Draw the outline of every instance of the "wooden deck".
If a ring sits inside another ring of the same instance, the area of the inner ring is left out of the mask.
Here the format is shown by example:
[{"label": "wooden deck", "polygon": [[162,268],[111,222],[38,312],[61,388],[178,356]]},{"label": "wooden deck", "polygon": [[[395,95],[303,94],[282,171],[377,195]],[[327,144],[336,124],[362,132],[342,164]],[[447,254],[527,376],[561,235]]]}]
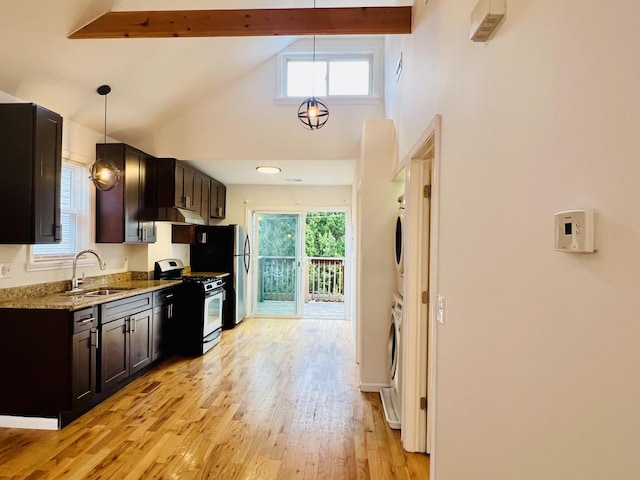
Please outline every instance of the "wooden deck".
[{"label": "wooden deck", "polygon": [[[308,319],[336,319],[345,320],[345,304],[342,302],[308,302],[304,304],[303,318]],[[263,301],[258,303],[258,312],[260,315],[275,316],[295,315],[295,302],[291,301],[271,301]]]},{"label": "wooden deck", "polygon": [[427,479],[429,475],[429,456],[422,454],[410,454],[401,449],[399,431],[391,430],[385,422],[378,394],[359,392],[358,375],[349,324],[344,321],[247,319],[234,329],[223,332],[222,342],[204,356],[195,358],[172,357],[60,431],[55,432],[11,429],[0,429],[0,479],[130,480],[151,479],[291,480],[296,479]]}]

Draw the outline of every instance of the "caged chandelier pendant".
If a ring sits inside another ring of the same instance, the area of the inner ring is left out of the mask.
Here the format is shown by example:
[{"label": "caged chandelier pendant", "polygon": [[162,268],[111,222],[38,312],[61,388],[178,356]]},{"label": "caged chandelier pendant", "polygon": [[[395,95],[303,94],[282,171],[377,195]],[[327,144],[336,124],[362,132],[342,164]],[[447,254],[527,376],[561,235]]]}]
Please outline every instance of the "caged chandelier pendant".
[{"label": "caged chandelier pendant", "polygon": [[[315,76],[316,54],[316,37],[314,34],[313,39],[313,49],[312,66],[313,70],[312,87],[312,96],[304,100],[298,108],[298,118],[305,128],[315,131],[323,127],[326,123],[329,117],[329,111],[327,105],[320,99],[315,97]],[[315,0],[314,1],[314,9],[315,7]]]}]

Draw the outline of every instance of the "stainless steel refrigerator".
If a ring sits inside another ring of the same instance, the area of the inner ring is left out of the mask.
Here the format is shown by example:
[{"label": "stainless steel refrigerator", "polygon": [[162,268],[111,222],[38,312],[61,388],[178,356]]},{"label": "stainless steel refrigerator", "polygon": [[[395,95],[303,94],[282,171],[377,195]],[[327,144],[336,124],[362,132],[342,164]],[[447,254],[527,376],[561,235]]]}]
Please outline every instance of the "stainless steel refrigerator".
[{"label": "stainless steel refrigerator", "polygon": [[226,303],[223,318],[223,328],[228,329],[234,327],[246,317],[246,304],[247,280],[251,262],[251,251],[249,239],[243,226],[237,225],[226,225],[222,226],[195,226],[195,241],[190,245],[190,262],[192,272],[226,272],[230,274],[227,283]]}]

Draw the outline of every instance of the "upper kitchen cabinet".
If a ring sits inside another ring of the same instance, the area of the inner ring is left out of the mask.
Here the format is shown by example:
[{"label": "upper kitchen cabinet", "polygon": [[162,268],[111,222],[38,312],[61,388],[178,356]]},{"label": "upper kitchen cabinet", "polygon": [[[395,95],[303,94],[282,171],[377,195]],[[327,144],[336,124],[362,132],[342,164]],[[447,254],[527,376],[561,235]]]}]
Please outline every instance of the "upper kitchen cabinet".
[{"label": "upper kitchen cabinet", "polygon": [[226,186],[216,180],[212,179],[211,182],[210,205],[209,214],[210,218],[219,219],[224,219],[226,215]]},{"label": "upper kitchen cabinet", "polygon": [[96,145],[96,158],[104,158],[114,163],[120,171],[122,177],[120,182],[110,190],[104,191],[96,190],[96,241],[100,243],[152,243],[156,241],[153,204],[154,194],[153,157],[129,145],[117,143]]},{"label": "upper kitchen cabinet", "polygon": [[4,171],[0,179],[0,204],[4,205],[3,221],[5,226],[0,231],[0,244],[31,244],[56,243],[61,240],[60,202],[61,180],[62,117],[40,106],[30,103],[16,103],[12,104],[0,104],[0,165]]},{"label": "upper kitchen cabinet", "polygon": [[208,203],[203,211],[202,200],[208,202],[209,194],[209,179],[184,162],[173,158],[158,158],[153,163],[155,170],[155,187],[156,195],[155,199],[156,215],[155,220],[194,224],[208,224]]},{"label": "upper kitchen cabinet", "polygon": [[210,202],[211,184],[212,180],[204,174],[196,170],[195,179],[195,188],[194,193],[196,210],[194,211],[205,221],[203,222],[208,225]]},{"label": "upper kitchen cabinet", "polygon": [[195,170],[186,164],[174,158],[159,158],[154,161],[156,176],[156,207],[165,208],[180,208],[192,211],[196,211],[195,198]]}]

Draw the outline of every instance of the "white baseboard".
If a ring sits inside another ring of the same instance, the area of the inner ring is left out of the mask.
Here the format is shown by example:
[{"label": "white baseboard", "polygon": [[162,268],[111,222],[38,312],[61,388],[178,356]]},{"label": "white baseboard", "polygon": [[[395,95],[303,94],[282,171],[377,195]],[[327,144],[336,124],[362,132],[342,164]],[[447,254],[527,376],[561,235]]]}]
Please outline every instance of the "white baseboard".
[{"label": "white baseboard", "polygon": [[361,383],[359,387],[360,391],[363,392],[380,392],[380,390],[384,388],[388,388],[390,386],[387,382],[387,384],[369,383]]},{"label": "white baseboard", "polygon": [[25,429],[48,430],[59,430],[59,425],[58,418],[38,417],[30,417],[14,416],[0,415],[0,428],[16,428]]}]

